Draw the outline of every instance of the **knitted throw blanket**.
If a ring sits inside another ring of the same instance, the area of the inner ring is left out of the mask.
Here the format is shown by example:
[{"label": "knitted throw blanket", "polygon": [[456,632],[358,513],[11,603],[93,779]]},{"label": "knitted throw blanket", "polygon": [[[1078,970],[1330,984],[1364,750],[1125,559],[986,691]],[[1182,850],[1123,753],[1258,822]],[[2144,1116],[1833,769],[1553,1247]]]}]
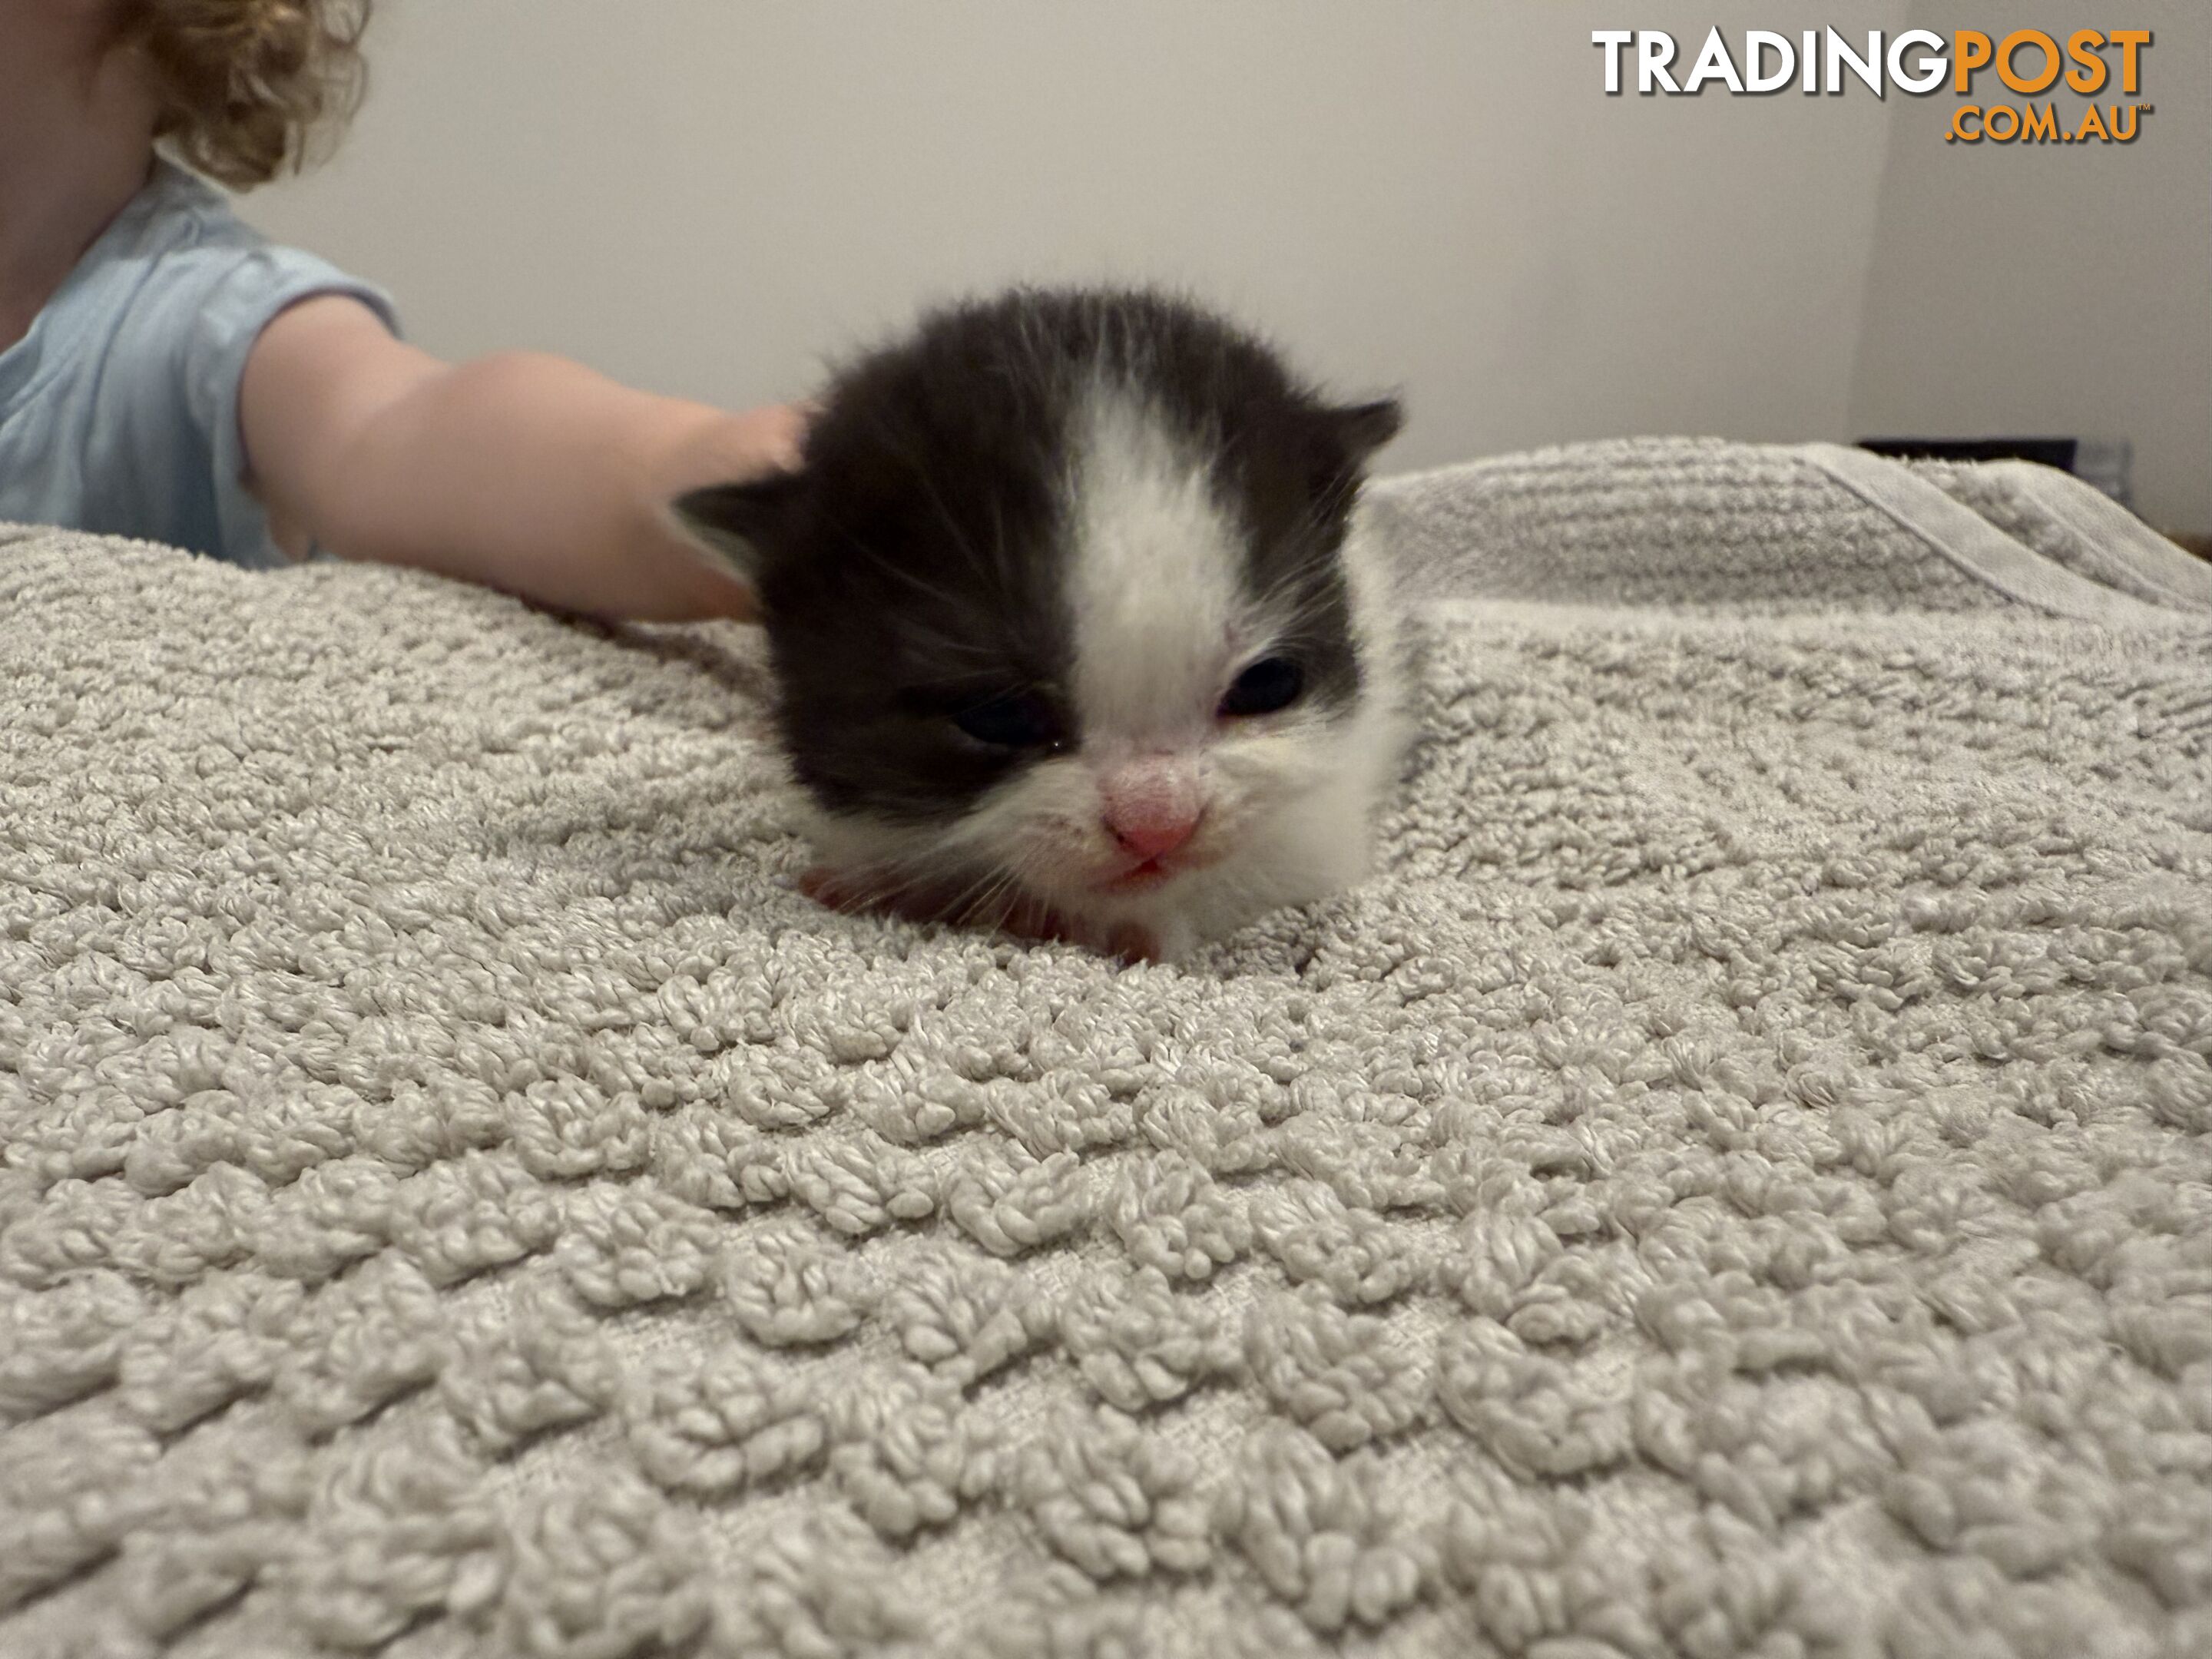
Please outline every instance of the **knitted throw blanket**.
[{"label": "knitted throw blanket", "polygon": [[325,564],[255,576],[160,549],[27,529],[0,530],[0,1654],[45,1656],[2162,1656],[2212,1649],[2212,574],[2059,475],[2020,467],[1905,467],[1839,451],[1663,441],[1574,447],[1385,483],[1370,509],[1425,593],[1419,744],[1370,884],[1165,968],[817,910],[786,884],[799,865],[745,629],[596,630],[412,573]]}]

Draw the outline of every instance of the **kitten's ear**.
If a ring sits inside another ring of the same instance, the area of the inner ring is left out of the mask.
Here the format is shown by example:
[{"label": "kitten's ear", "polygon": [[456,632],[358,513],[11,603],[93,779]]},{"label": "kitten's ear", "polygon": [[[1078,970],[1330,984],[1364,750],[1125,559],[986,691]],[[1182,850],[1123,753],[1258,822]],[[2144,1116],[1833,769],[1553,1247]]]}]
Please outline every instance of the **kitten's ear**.
[{"label": "kitten's ear", "polygon": [[1336,408],[1328,410],[1329,422],[1341,441],[1358,461],[1363,463],[1399,434],[1404,424],[1403,407],[1393,398]]},{"label": "kitten's ear", "polygon": [[765,568],[782,544],[792,512],[804,483],[804,473],[787,471],[691,490],[670,503],[677,525],[714,563],[757,588]]},{"label": "kitten's ear", "polygon": [[1402,428],[1403,412],[1398,401],[1388,398],[1352,405],[1331,407],[1318,410],[1318,422],[1311,428],[1311,487],[1317,501],[1331,509],[1342,509],[1357,495],[1372,454],[1393,439]]}]

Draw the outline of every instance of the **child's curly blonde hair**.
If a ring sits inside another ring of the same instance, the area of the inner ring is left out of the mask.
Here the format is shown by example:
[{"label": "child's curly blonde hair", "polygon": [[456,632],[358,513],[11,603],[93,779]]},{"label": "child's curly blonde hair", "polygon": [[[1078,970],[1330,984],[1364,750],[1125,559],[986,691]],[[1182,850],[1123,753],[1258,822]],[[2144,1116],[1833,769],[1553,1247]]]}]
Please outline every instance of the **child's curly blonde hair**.
[{"label": "child's curly blonde hair", "polygon": [[340,125],[358,102],[365,75],[358,43],[368,18],[372,0],[127,0],[127,28],[153,66],[163,104],[157,133],[188,166],[226,185],[242,189],[266,182],[287,167],[303,165],[314,135]]}]

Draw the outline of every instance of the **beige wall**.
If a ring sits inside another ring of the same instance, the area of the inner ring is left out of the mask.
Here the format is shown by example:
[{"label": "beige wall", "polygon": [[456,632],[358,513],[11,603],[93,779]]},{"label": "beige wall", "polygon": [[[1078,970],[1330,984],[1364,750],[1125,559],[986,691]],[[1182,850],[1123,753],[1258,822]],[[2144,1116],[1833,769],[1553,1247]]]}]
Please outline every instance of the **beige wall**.
[{"label": "beige wall", "polygon": [[[1279,334],[1309,366],[1352,390],[1402,387],[1415,417],[1387,464],[1407,467],[1565,439],[1658,430],[1759,438],[1842,437],[1917,407],[1905,352],[1860,365],[1861,319],[1891,327],[1902,303],[1868,304],[1870,265],[1893,289],[1901,266],[1877,257],[1875,224],[1918,233],[1881,201],[1890,133],[1914,112],[1870,99],[1606,99],[1593,27],[1670,27],[1692,50],[1709,26],[1900,27],[1912,0],[1840,0],[1784,8],[1765,0],[1654,0],[1599,9],[1554,0],[381,0],[374,28],[373,97],[335,164],[252,198],[252,217],[392,287],[417,340],[455,356],[516,344],[562,350],[641,385],[740,404],[808,391],[823,358],[899,325],[920,301],[1018,278],[1154,277],[1190,284]],[[1923,378],[1979,374],[1936,362]]]},{"label": "beige wall", "polygon": [[[2017,28],[2150,27],[2157,37],[2145,54],[2140,100],[2109,88],[2097,100],[2154,103],[2133,144],[1996,146],[1945,143],[1955,96],[1899,100],[1881,199],[1850,417],[1859,435],[1907,428],[1920,435],[2063,433],[2132,440],[2137,509],[2153,523],[2174,530],[2212,530],[2212,11],[2204,0],[2130,0],[2122,16],[2069,0],[2004,0],[2002,22]],[[1936,31],[1991,25],[1984,0],[1914,0],[1912,25]],[[1980,82],[1987,101],[2023,102],[1985,74]],[[2081,99],[2062,97],[2061,111],[2079,111]]]}]

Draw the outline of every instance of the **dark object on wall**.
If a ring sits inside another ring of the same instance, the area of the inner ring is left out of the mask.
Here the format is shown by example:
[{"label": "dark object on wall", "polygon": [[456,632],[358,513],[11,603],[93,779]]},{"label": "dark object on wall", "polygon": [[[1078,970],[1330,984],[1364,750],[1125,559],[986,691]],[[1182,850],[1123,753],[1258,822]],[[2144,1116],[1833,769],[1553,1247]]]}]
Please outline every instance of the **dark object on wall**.
[{"label": "dark object on wall", "polygon": [[2169,532],[2169,538],[2186,551],[2201,559],[2212,562],[2212,536],[2175,532]]},{"label": "dark object on wall", "polygon": [[1859,447],[1881,455],[1899,459],[1929,459],[1966,462],[2021,459],[2037,462],[2072,473],[2075,468],[2081,441],[2072,438],[2014,438],[1951,441],[1903,438],[1872,438],[1861,441]]},{"label": "dark object on wall", "polygon": [[2096,441],[2060,437],[1956,440],[1886,437],[1861,440],[1859,447],[1875,453],[1898,459],[1975,462],[2021,459],[2070,472],[2132,510],[2131,477],[2132,448],[2127,441]]}]

